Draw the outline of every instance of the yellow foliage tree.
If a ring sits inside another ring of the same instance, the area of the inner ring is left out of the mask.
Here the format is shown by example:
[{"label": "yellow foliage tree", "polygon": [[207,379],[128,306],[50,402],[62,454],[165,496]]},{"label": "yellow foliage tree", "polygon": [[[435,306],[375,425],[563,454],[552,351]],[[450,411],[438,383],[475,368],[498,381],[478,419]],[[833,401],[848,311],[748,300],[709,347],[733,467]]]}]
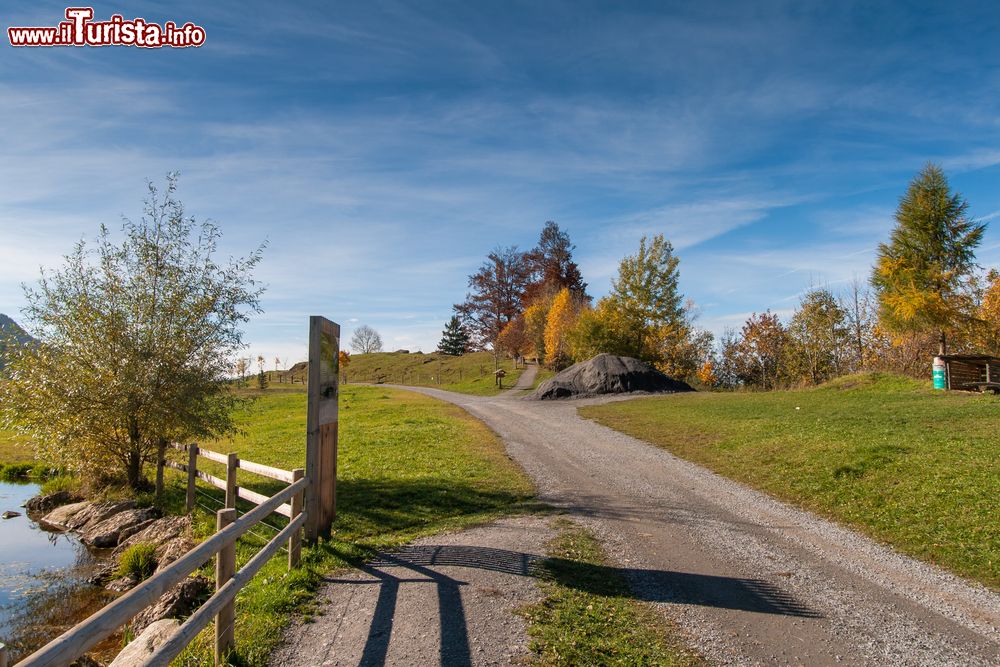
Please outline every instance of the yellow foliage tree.
[{"label": "yellow foliage tree", "polygon": [[563,288],[556,296],[548,313],[544,334],[545,356],[545,363],[554,368],[562,368],[568,365],[572,358],[568,339],[568,335],[576,323],[580,308],[577,300],[568,288]]},{"label": "yellow foliage tree", "polygon": [[995,354],[1000,352],[1000,272],[992,269],[987,275],[988,285],[984,293],[978,312],[978,318],[983,322],[982,333],[979,342],[983,350]]},{"label": "yellow foliage tree", "polygon": [[526,357],[533,357],[540,363],[545,362],[545,332],[549,311],[554,297],[547,295],[543,295],[530,304],[523,314],[524,322],[524,333],[527,340]]},{"label": "yellow foliage tree", "polygon": [[710,360],[706,360],[698,371],[697,374],[698,381],[703,385],[709,387],[715,386],[718,381],[714,371],[714,363]]}]

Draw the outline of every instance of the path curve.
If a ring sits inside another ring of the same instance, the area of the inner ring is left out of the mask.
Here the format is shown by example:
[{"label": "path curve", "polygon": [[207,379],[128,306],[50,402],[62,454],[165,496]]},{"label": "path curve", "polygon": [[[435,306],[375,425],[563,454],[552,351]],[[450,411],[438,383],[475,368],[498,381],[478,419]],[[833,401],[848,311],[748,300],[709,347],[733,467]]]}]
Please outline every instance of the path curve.
[{"label": "path curve", "polygon": [[577,407],[599,401],[528,401],[509,395],[477,397],[418,387],[399,387],[455,403],[488,424],[504,439],[510,455],[536,480],[542,499],[567,511],[598,534],[616,565],[626,569],[638,598],[649,601],[688,632],[691,643],[714,663],[728,665],[1000,665],[1000,595],[931,566],[901,555],[853,531],[790,506],[651,445],[577,416]]}]

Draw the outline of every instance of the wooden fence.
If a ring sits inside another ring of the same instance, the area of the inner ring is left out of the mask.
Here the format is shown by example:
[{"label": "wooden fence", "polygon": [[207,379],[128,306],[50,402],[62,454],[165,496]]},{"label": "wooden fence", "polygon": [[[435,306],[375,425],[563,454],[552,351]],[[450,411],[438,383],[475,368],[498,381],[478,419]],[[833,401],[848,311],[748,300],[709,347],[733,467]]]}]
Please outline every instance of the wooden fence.
[{"label": "wooden fence", "polygon": [[[164,467],[175,468],[187,474],[187,505],[189,512],[195,505],[195,480],[201,479],[226,492],[225,507],[216,513],[216,532],[185,555],[21,661],[16,667],[61,667],[69,664],[130,621],[134,616],[158,601],[160,597],[216,556],[216,590],[146,662],[146,666],[166,666],[215,618],[215,660],[218,665],[234,647],[235,599],[237,594],[283,545],[287,543],[289,569],[298,566],[301,553],[301,532],[307,518],[303,505],[304,491],[311,482],[301,469],[287,471],[239,459],[235,454],[222,454],[193,445],[173,445],[169,446],[187,453],[187,464],[180,464],[166,459],[165,447],[161,448],[157,470],[157,493],[161,496]],[[289,518],[289,523],[237,572],[235,542],[274,512]],[[286,487],[268,498],[236,484],[239,469],[287,483]],[[198,456],[227,466],[226,480],[196,469]],[[238,518],[235,507],[236,497],[258,505]],[[6,653],[0,645],[0,667],[5,667]]]}]

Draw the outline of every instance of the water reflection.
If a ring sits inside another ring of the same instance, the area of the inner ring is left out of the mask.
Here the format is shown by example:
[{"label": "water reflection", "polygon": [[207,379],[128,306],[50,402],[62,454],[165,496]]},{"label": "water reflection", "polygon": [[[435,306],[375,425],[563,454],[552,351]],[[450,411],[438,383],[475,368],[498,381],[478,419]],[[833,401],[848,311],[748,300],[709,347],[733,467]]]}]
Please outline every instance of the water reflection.
[{"label": "water reflection", "polygon": [[21,516],[0,521],[0,641],[11,647],[14,660],[41,646],[107,602],[113,596],[101,588],[85,583],[101,560],[101,555],[91,551],[72,534],[46,531],[28,517],[21,504],[38,493],[38,485],[0,482],[0,513],[9,510],[21,512]]}]

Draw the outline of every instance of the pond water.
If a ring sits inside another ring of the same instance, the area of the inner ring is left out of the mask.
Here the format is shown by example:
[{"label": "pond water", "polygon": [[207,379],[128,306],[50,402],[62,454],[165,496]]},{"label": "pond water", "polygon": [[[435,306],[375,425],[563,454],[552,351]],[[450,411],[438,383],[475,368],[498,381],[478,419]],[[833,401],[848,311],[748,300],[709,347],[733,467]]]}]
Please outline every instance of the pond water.
[{"label": "pond water", "polygon": [[11,648],[14,660],[38,648],[104,604],[111,596],[101,588],[85,582],[102,560],[101,554],[90,551],[74,534],[45,531],[27,516],[23,503],[39,493],[39,485],[0,482],[0,512],[15,511],[22,515],[9,519],[0,519],[0,641]]}]

